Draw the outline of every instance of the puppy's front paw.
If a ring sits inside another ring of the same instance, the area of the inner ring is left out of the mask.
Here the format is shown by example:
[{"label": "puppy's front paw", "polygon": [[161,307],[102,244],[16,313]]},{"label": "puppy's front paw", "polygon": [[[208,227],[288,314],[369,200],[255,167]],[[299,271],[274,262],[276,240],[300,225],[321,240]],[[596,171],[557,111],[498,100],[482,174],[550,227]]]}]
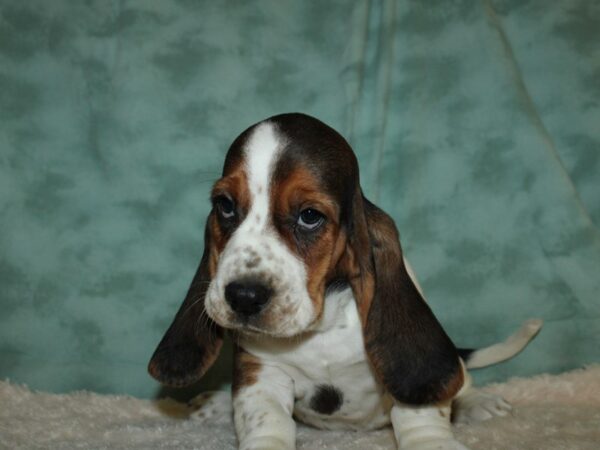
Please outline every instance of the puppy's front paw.
[{"label": "puppy's front paw", "polygon": [[431,440],[426,440],[419,442],[415,442],[411,445],[407,447],[403,447],[399,450],[470,450],[470,449],[454,439],[433,439]]},{"label": "puppy's front paw", "polygon": [[240,445],[240,450],[295,450],[295,446],[291,445],[287,442],[281,439],[275,437],[263,436],[265,437],[255,438],[249,441],[243,442]]},{"label": "puppy's front paw", "polygon": [[229,392],[219,391],[210,391],[199,394],[187,403],[191,411],[190,418],[202,420],[206,420],[217,421],[229,419],[232,413],[232,406],[231,395]]},{"label": "puppy's front paw", "polygon": [[487,393],[475,388],[471,388],[455,400],[453,407],[453,421],[456,423],[468,423],[479,422],[487,420],[497,416],[506,416],[512,408],[503,398],[495,394]]}]

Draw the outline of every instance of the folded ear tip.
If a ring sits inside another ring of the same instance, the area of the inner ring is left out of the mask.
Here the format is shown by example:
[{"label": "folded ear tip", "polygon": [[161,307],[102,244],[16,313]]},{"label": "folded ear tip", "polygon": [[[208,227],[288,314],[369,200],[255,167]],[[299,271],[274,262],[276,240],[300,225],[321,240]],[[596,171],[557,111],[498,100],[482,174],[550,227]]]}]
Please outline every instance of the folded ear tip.
[{"label": "folded ear tip", "polygon": [[187,345],[174,348],[157,348],[148,365],[148,373],[155,379],[165,385],[173,387],[183,387],[188,386],[200,380],[208,368],[206,362],[206,357],[199,348],[192,345]]},{"label": "folded ear tip", "polygon": [[401,377],[395,380],[387,380],[386,386],[394,398],[400,402],[412,405],[418,405],[433,404],[453,398],[460,389],[464,382],[463,370],[457,364],[457,370],[453,371],[449,370],[446,374],[432,374],[431,378],[427,380],[420,377]]}]

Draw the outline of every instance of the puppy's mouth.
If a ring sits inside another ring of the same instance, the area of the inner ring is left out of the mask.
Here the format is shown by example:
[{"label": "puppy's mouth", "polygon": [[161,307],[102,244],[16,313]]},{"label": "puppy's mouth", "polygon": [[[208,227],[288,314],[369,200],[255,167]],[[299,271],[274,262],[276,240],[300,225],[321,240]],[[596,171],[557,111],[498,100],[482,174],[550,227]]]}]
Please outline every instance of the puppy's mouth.
[{"label": "puppy's mouth", "polygon": [[239,325],[231,330],[238,334],[255,337],[264,336],[277,336],[270,331],[259,326],[256,326],[249,323],[245,323]]},{"label": "puppy's mouth", "polygon": [[224,316],[211,317],[214,321],[222,327],[238,335],[257,338],[261,337],[288,338],[301,334],[309,330],[304,327],[298,327],[294,320],[295,312],[290,308],[282,308],[286,311],[282,313],[281,308],[277,308],[274,304],[274,310],[264,311],[256,315],[248,316],[229,311]]},{"label": "puppy's mouth", "polygon": [[[238,334],[252,336],[260,336],[283,337],[288,334],[285,330],[285,326],[282,331],[281,326],[275,326],[269,313],[265,313],[257,316],[245,317],[247,316],[239,316],[236,314],[232,314],[225,327],[226,328]],[[277,325],[281,325],[281,322]]]},{"label": "puppy's mouth", "polygon": [[265,328],[261,316],[241,316],[237,314],[232,313],[228,319],[227,324],[228,322],[227,328],[231,330],[239,333],[260,334],[268,334],[269,330]]}]

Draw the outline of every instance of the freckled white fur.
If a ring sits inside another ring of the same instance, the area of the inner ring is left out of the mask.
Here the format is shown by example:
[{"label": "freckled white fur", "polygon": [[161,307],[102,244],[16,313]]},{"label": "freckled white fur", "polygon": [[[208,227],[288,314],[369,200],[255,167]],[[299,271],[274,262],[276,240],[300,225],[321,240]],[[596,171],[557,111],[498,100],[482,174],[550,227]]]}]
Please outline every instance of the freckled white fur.
[{"label": "freckled white fur", "polygon": [[292,379],[277,366],[263,365],[257,375],[257,383],[243,388],[233,399],[234,422],[240,450],[263,449],[295,449],[295,434],[296,426],[292,416],[294,400],[293,394],[294,390]]},{"label": "freckled white fur", "polygon": [[225,286],[230,282],[245,278],[257,277],[265,282],[274,291],[271,301],[261,315],[270,318],[267,324],[255,330],[274,336],[291,336],[303,330],[315,319],[316,313],[306,287],[307,276],[304,263],[291,253],[274,229],[270,210],[271,178],[285,140],[272,123],[266,122],[257,127],[252,133],[244,149],[245,169],[248,181],[251,203],[249,211],[230,239],[220,257],[216,275],[209,286],[205,302],[207,314],[225,328],[239,328],[235,316],[224,298]]},{"label": "freckled white fur", "polygon": [[[290,436],[280,431],[285,429],[293,435],[290,420],[291,412],[301,421],[322,429],[376,429],[391,423],[401,449],[416,450],[469,450],[453,438],[450,426],[450,405],[412,407],[396,403],[376,380],[366,357],[360,321],[351,289],[346,289],[326,296],[322,318],[313,330],[295,338],[281,339],[266,337],[241,337],[239,343],[246,351],[258,357],[263,366],[257,377],[257,382],[240,390],[234,400],[236,427],[242,448],[295,448]],[[501,398],[482,393],[471,387],[469,374],[465,371],[465,386],[458,395],[458,416],[473,421],[485,420],[497,415],[505,415],[510,408]],[[310,401],[315,392],[315,387],[322,384],[331,384],[343,393],[342,407],[330,415],[319,414],[310,407]],[[256,436],[272,436],[277,444],[270,446],[250,438],[252,434]],[[268,410],[269,421],[256,421],[257,416],[265,417]],[[414,278],[414,273],[410,270],[409,275]]]},{"label": "freckled white fur", "polygon": [[[351,288],[327,296],[322,318],[317,328],[296,339],[246,338],[242,337],[240,343],[246,351],[260,358],[263,363],[278,368],[293,380],[295,404],[293,413],[304,422],[324,429],[371,429],[380,427],[389,423],[389,411],[393,402],[377,382],[367,361],[362,335],[360,321]],[[319,414],[310,407],[310,402],[318,384],[331,384],[343,392],[343,403],[339,410],[330,415]]]},{"label": "freckled white fur", "polygon": [[[351,288],[330,294],[325,300],[323,315],[315,329],[296,338],[280,339],[265,337],[240,337],[239,344],[247,351],[260,359],[262,365],[255,384],[241,388],[233,400],[236,431],[240,441],[240,448],[246,450],[254,448],[295,449],[295,430],[292,415],[303,422],[324,429],[376,429],[391,423],[401,450],[469,450],[453,438],[450,425],[450,405],[412,407],[396,403],[375,379],[364,350],[360,321]],[[459,410],[459,414],[467,416],[473,421],[484,420],[495,415],[505,415],[510,407],[499,398],[480,393],[468,384],[459,394],[459,400],[465,398],[474,403],[458,405],[464,407],[464,411]],[[310,401],[315,392],[315,387],[322,384],[331,384],[343,393],[342,407],[330,415],[319,414],[310,407]],[[479,414],[483,406],[490,415]],[[483,396],[490,405],[483,405]]]}]

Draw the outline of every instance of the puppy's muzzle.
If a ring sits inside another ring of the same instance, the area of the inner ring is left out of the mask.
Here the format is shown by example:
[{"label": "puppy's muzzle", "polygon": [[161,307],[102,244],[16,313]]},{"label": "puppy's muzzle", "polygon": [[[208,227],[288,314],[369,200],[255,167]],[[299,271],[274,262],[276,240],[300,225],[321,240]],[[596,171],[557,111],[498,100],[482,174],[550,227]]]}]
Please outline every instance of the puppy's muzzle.
[{"label": "puppy's muzzle", "polygon": [[230,282],[225,288],[225,299],[233,311],[241,318],[248,318],[257,314],[262,311],[269,302],[273,292],[270,288],[259,282],[248,280]]}]

